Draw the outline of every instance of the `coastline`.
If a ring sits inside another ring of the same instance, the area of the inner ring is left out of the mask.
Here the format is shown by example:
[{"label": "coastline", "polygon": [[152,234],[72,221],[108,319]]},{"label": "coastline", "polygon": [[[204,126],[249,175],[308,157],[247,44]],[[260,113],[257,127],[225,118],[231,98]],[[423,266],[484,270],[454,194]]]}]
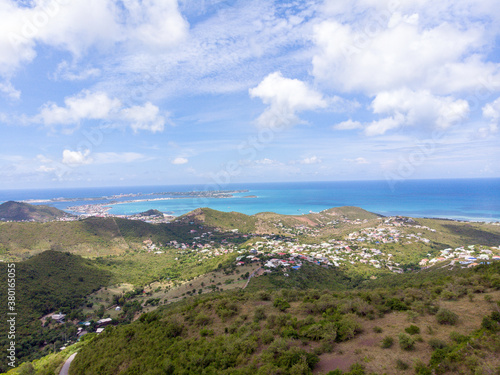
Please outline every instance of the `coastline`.
[{"label": "coastline", "polygon": [[[270,183],[229,184],[223,187],[228,190],[213,192],[200,191],[200,186],[187,185],[177,186],[166,193],[171,187],[123,187],[67,189],[45,191],[33,190],[18,192],[0,192],[0,201],[14,200],[49,205],[65,211],[81,211],[81,206],[87,206],[86,213],[105,214],[123,217],[154,209],[177,216],[184,214],[200,207],[206,207],[225,212],[234,211],[249,215],[253,215],[262,212],[273,212],[285,215],[299,215],[310,212],[317,212],[334,207],[347,206],[354,206],[386,216],[403,216],[419,218],[433,218],[475,222],[500,222],[500,179],[471,179],[467,180],[410,180],[399,183],[394,189],[390,189],[386,181]],[[231,191],[231,195],[220,195]],[[178,192],[172,192],[176,188]],[[71,206],[68,202],[74,202]]]}]

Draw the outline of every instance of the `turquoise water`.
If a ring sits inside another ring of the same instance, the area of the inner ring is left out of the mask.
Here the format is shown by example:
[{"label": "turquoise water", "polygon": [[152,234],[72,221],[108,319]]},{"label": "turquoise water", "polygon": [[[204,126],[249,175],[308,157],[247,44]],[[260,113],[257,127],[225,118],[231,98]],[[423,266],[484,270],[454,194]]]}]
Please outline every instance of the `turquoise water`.
[{"label": "turquoise water", "polygon": [[[384,215],[401,215],[417,217],[438,217],[465,220],[500,221],[500,179],[459,179],[455,180],[412,180],[402,181],[391,187],[386,181],[326,182],[292,183],[266,183],[230,184],[220,187],[221,190],[246,189],[250,191],[236,195],[232,198],[220,199],[186,198],[161,201],[139,202],[112,205],[111,214],[134,214],[153,208],[176,215],[180,215],[199,207],[208,207],[223,211],[235,211],[247,214],[269,211],[285,214],[299,214],[313,212],[344,205],[357,206]],[[0,191],[0,201],[36,199],[100,197],[125,193],[143,193],[191,191],[203,191],[203,186],[188,185],[174,186],[132,187],[69,189]],[[103,200],[90,202],[78,200],[74,202],[51,202],[50,205],[63,209],[74,205],[107,202]],[[135,198],[140,199],[162,197],[154,195]],[[242,198],[248,195],[256,195],[258,198]],[[123,197],[122,201],[132,199]]]},{"label": "turquoise water", "polygon": [[[487,180],[425,180],[400,182],[393,190],[385,181],[294,183],[231,185],[231,188],[248,189],[248,193],[236,194],[234,198],[222,199],[207,199],[193,198],[150,202],[140,202],[116,205],[110,212],[116,214],[132,214],[152,208],[178,215],[188,212],[198,207],[208,207],[223,211],[234,211],[250,214],[267,211],[285,214],[297,214],[315,212],[334,207],[349,205],[356,206],[384,215],[402,215],[418,217],[439,217],[465,220],[500,221],[500,179],[489,179]],[[242,198],[248,195],[256,195],[258,198]]]}]

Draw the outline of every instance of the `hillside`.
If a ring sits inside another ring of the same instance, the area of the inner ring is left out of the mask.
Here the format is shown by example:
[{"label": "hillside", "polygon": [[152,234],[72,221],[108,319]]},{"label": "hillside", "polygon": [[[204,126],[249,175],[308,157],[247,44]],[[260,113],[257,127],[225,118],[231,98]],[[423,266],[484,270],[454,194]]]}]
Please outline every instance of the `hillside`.
[{"label": "hillside", "polygon": [[[494,268],[486,267],[458,272],[454,281],[441,274],[432,282],[423,277],[419,288],[373,288],[345,291],[286,288],[279,291],[250,291],[228,292],[198,297],[164,307],[143,315],[138,321],[126,326],[108,328],[80,351],[72,365],[71,373],[75,375],[95,373],[110,374],[164,374],[343,374],[398,374],[407,369],[408,373],[429,374],[476,373],[500,368],[498,332],[500,328],[500,314],[496,303],[500,298],[498,274],[498,263]],[[445,290],[461,290],[451,298]]]},{"label": "hillside", "polygon": [[229,231],[237,229],[239,232],[246,233],[254,232],[256,228],[256,219],[255,217],[236,212],[224,212],[215,210],[208,208],[200,208],[183,215],[175,220],[182,223],[188,223],[201,224],[213,228],[219,228],[225,231]]},{"label": "hillside", "polygon": [[10,201],[0,205],[0,220],[5,221],[27,221],[44,222],[56,220],[62,218],[72,216],[67,213],[56,208],[42,205],[32,205],[25,203]]},{"label": "hillside", "polygon": [[[111,273],[98,268],[90,261],[66,253],[51,251],[47,251],[24,262],[17,263],[15,268],[16,296],[16,342],[19,348],[17,354],[18,358],[30,359],[37,358],[50,352],[50,348],[45,345],[56,343],[56,346],[61,346],[64,342],[64,338],[69,338],[76,335],[76,327],[72,326],[57,325],[50,327],[48,325],[42,326],[39,319],[46,314],[60,311],[71,316],[75,316],[89,294],[108,284],[111,278]],[[0,312],[1,316],[7,316],[7,293],[1,293]],[[0,280],[3,285],[7,285],[7,263],[0,263]],[[0,339],[0,347],[5,349],[7,342],[7,336],[3,335]],[[3,318],[0,322],[0,330],[7,332],[7,322]],[[6,364],[1,362],[0,369]]]},{"label": "hillside", "polygon": [[[161,373],[294,374],[327,373],[335,363],[343,371],[359,364],[376,373],[396,373],[404,367],[414,367],[418,357],[424,359],[426,371],[435,366],[434,345],[454,351],[460,349],[450,335],[454,328],[472,343],[496,347],[488,332],[496,327],[488,315],[497,306],[488,302],[500,299],[498,272],[500,249],[494,245],[500,238],[500,225],[398,217],[382,217],[354,207],[341,207],[305,215],[282,215],[267,212],[251,216],[238,213],[199,209],[167,223],[153,224],[139,220],[95,217],[71,222],[30,223],[0,223],[0,244],[4,259],[29,259],[18,263],[22,275],[18,285],[26,288],[18,298],[27,300],[21,340],[23,346],[19,359],[32,359],[48,353],[51,347],[63,346],[63,337],[74,344],[79,320],[93,322],[87,329],[94,333],[97,319],[110,317],[118,328],[108,328],[95,342],[89,337],[88,347],[111,358],[117,347],[121,354],[108,364],[86,353],[80,365],[94,370],[74,373],[104,373],[85,362],[88,357],[108,373],[155,373],[157,367]],[[414,350],[388,351],[381,347],[380,329],[397,341],[405,324],[416,325],[422,330],[417,338],[402,336]],[[462,322],[450,329],[436,324],[435,315],[441,306],[464,318]],[[60,310],[72,316],[71,322],[40,327],[42,314]],[[481,352],[488,366],[497,366],[489,349]],[[448,352],[439,353],[441,362],[447,360]],[[52,368],[59,366],[64,355],[51,364]],[[57,250],[31,257],[47,248]],[[144,356],[136,353],[140,346],[146,348]],[[485,332],[486,341],[476,341]],[[65,252],[69,252],[87,257],[83,259]],[[176,360],[181,357],[186,369]],[[28,332],[40,332],[30,338]],[[493,263],[486,268],[480,263]],[[51,362],[48,357],[39,363]]]}]

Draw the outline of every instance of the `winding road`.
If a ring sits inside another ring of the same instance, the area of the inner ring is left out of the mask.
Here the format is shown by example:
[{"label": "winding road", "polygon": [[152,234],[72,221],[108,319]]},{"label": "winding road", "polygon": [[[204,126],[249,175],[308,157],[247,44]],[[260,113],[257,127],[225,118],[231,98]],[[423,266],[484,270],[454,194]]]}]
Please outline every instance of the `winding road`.
[{"label": "winding road", "polygon": [[69,375],[69,370],[71,363],[75,357],[77,353],[73,353],[66,361],[63,366],[59,374],[60,375]]}]

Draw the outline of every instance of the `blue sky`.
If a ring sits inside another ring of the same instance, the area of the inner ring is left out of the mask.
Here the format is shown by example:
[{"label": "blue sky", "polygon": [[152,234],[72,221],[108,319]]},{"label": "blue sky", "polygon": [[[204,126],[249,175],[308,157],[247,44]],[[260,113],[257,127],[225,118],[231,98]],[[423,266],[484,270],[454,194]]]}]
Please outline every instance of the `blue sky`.
[{"label": "blue sky", "polygon": [[0,188],[183,184],[215,185],[230,182],[305,181],[385,179],[391,182],[419,178],[467,178],[500,177],[500,156],[498,124],[500,117],[500,4],[492,0],[331,0],[327,1],[149,0],[0,0]]}]

